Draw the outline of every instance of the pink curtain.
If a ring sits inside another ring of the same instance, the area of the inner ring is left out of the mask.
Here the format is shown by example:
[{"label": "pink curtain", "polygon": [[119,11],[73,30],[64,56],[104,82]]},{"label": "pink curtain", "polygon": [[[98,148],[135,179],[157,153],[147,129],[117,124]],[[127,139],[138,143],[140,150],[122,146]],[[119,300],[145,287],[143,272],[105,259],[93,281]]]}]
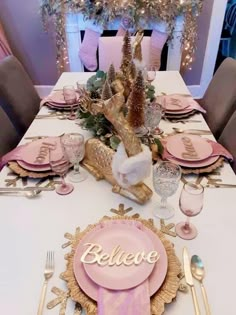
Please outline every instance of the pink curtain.
[{"label": "pink curtain", "polygon": [[0,22],[0,60],[1,60],[7,56],[12,54],[12,52],[7,41],[3,28]]}]

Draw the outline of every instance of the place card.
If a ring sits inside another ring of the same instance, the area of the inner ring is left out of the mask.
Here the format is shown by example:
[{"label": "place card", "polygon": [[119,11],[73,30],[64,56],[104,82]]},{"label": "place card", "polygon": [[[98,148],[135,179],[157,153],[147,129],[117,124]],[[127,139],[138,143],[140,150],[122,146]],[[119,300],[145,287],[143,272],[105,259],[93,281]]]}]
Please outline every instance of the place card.
[{"label": "place card", "polygon": [[198,155],[196,151],[190,138],[186,136],[182,137],[181,139],[184,145],[185,150],[186,151],[182,153],[182,158],[185,159],[198,159]]}]

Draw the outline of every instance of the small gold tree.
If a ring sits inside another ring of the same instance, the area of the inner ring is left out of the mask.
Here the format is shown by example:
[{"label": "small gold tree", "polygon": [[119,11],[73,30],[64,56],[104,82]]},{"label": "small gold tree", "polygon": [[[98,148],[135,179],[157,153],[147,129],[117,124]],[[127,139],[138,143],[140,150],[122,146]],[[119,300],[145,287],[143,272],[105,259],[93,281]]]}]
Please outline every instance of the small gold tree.
[{"label": "small gold tree", "polygon": [[141,71],[139,71],[133,85],[132,90],[128,99],[128,112],[127,119],[130,125],[135,129],[143,126],[144,124],[144,114],[145,94],[145,88],[143,76]]},{"label": "small gold tree", "polygon": [[107,79],[110,84],[115,81],[116,77],[116,74],[115,69],[113,64],[112,63],[109,67],[107,74]]},{"label": "small gold tree", "polygon": [[120,68],[123,73],[125,77],[127,76],[129,67],[132,60],[132,56],[131,39],[128,31],[126,31],[123,42],[122,53],[123,54],[122,59],[121,66]]},{"label": "small gold tree", "polygon": [[131,62],[129,71],[130,75],[130,78],[133,82],[136,78],[137,74],[137,70],[134,62],[132,60]]},{"label": "small gold tree", "polygon": [[111,98],[112,96],[112,91],[110,85],[107,80],[106,80],[103,86],[101,98],[103,99],[101,100],[107,100]]}]

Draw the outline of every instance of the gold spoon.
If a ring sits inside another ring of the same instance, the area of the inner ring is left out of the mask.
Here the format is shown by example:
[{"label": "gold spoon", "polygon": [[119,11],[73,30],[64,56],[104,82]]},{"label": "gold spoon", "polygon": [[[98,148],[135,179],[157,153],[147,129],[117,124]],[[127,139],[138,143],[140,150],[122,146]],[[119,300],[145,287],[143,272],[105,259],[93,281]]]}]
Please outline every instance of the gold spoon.
[{"label": "gold spoon", "polygon": [[199,256],[195,255],[191,257],[191,270],[193,277],[199,281],[201,286],[201,289],[203,297],[205,307],[206,311],[206,314],[209,315],[211,314],[207,296],[205,288],[203,284],[203,280],[205,275],[205,271],[204,268],[203,263]]}]

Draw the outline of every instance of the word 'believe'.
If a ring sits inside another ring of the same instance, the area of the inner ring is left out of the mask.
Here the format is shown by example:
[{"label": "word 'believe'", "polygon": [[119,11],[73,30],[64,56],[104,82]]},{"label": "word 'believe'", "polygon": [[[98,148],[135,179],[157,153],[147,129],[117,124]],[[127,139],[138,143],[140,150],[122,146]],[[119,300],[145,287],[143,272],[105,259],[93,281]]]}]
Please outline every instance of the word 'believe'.
[{"label": "word 'believe'", "polygon": [[92,243],[87,243],[83,246],[88,246],[87,250],[86,250],[81,257],[81,262],[88,264],[92,264],[96,263],[101,266],[105,266],[106,265],[111,266],[115,266],[113,265],[119,266],[123,264],[127,266],[133,265],[139,265],[143,260],[150,264],[154,264],[159,260],[160,256],[157,251],[151,251],[145,255],[145,251],[140,251],[135,254],[133,253],[127,253],[121,249],[120,245],[115,246],[112,250],[110,254],[106,253],[102,253],[103,249],[101,245]]}]

